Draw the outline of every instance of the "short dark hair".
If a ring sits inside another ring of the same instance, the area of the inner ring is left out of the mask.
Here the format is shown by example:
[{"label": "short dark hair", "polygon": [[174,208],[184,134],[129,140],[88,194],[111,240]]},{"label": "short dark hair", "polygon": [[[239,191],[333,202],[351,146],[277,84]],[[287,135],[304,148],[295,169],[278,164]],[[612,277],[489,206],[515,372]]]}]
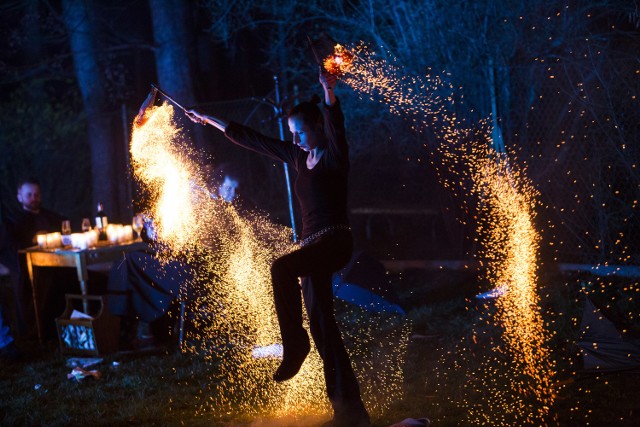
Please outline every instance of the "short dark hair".
[{"label": "short dark hair", "polygon": [[314,125],[322,121],[322,112],[317,104],[321,101],[317,95],[313,95],[308,101],[301,102],[290,109],[287,116],[288,118],[295,117],[301,117],[304,123],[308,125]]},{"label": "short dark hair", "polygon": [[28,176],[29,177],[24,177],[18,181],[18,183],[16,189],[19,191],[25,183],[26,184],[33,184],[39,186],[37,187],[41,187],[40,181],[34,177]]}]

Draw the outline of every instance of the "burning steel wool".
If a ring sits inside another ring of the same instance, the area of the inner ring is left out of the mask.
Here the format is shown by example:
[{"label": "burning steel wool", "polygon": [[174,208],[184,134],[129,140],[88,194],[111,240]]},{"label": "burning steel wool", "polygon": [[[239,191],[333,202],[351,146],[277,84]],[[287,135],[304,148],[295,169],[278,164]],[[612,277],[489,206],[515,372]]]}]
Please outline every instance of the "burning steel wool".
[{"label": "burning steel wool", "polygon": [[[165,103],[158,107],[148,107],[134,125],[130,148],[135,176],[147,193],[148,216],[155,221],[160,243],[165,249],[161,256],[183,258],[196,270],[195,280],[183,285],[190,325],[183,350],[201,356],[212,363],[211,377],[195,403],[198,413],[204,416],[224,413],[266,417],[322,415],[329,412],[321,361],[318,354],[313,349],[297,376],[281,385],[272,381],[272,374],[279,363],[280,337],[271,288],[270,266],[275,258],[293,249],[289,239],[290,229],[270,223],[265,216],[255,212],[238,212],[234,205],[212,197],[206,187],[205,178],[196,161],[197,153],[192,152],[175,120],[173,107]],[[381,413],[401,392],[407,331],[405,325],[395,329],[387,319],[381,321],[389,332],[382,335],[380,324],[373,324],[372,317],[353,309],[349,316],[357,318],[366,331],[354,333],[353,345],[349,350],[355,362],[366,404],[371,413]],[[387,360],[386,365],[376,365],[374,360]]]},{"label": "burning steel wool", "polygon": [[[405,74],[402,68],[381,58],[362,44],[351,49],[354,53],[347,61],[340,62],[331,58],[344,58],[345,47],[336,46],[336,53],[325,61],[328,70],[338,70],[342,81],[362,96],[386,106],[391,113],[406,118],[418,133],[428,129],[437,139],[436,157],[440,160],[436,166],[443,185],[462,198],[465,204],[471,195],[480,201],[474,209],[480,213],[481,220],[477,231],[489,283],[506,291],[496,301],[496,309],[489,322],[501,331],[498,342],[492,342],[496,358],[483,364],[479,372],[469,372],[467,392],[479,395],[483,405],[466,408],[469,423],[497,425],[541,424],[548,418],[556,396],[554,385],[555,367],[548,344],[552,333],[545,329],[536,288],[539,234],[533,222],[537,194],[524,173],[508,161],[507,157],[498,155],[491,148],[491,130],[486,121],[470,126],[456,116],[453,109],[455,89],[440,76],[413,76]],[[504,390],[504,383],[511,385]],[[465,407],[465,398],[460,404]]]},{"label": "burning steel wool", "polygon": [[342,46],[339,44],[335,46],[335,52],[331,55],[324,59],[323,64],[324,67],[328,72],[337,76],[340,76],[350,68],[353,60],[353,54]]}]

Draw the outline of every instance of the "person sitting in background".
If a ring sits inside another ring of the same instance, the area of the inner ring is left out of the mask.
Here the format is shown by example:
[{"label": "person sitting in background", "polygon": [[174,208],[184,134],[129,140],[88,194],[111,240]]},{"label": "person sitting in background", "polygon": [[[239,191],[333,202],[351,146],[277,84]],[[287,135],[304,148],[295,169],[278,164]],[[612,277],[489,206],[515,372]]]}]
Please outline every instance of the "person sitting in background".
[{"label": "person sitting in background", "polygon": [[[8,217],[5,222],[6,232],[1,244],[5,253],[3,263],[9,270],[14,293],[17,336],[25,336],[31,333],[35,324],[31,294],[31,287],[24,257],[18,257],[18,251],[38,244],[36,238],[37,234],[60,231],[62,223],[67,217],[42,207],[41,188],[39,181],[33,178],[27,178],[20,181],[17,187],[17,199],[21,206],[17,213]],[[48,319],[60,314],[56,312],[64,309],[64,293],[52,292],[52,283],[58,278],[67,277],[63,271],[41,276],[42,290],[42,301],[48,301],[43,318]],[[49,333],[55,330],[53,322],[47,322]],[[38,270],[33,273],[38,274]]]},{"label": "person sitting in background", "polygon": [[15,215],[7,218],[7,229],[10,234],[9,238],[13,241],[17,249],[23,249],[37,244],[36,235],[49,232],[60,231],[62,222],[68,218],[64,216],[42,207],[41,192],[41,187],[38,180],[31,178],[23,179],[18,185],[17,190],[17,197],[22,209]]},{"label": "person sitting in background", "polygon": [[[194,279],[194,267],[178,259],[160,260],[158,256],[155,233],[152,222],[147,218],[141,236],[147,244],[146,248],[126,253],[123,260],[114,264],[109,275],[107,291],[109,312],[123,318],[125,341],[134,348],[143,348],[155,345],[157,341],[168,337],[167,315],[172,305],[180,295],[181,285]],[[209,174],[209,185],[216,189],[210,195],[228,202],[234,201],[239,181],[232,164],[226,163],[219,166]]]},{"label": "person sitting in background", "polygon": [[237,201],[236,194],[239,184],[238,178],[239,174],[235,164],[229,162],[225,162],[218,165],[217,167],[212,164],[207,164],[203,167],[203,171],[208,188],[213,190],[210,194],[213,199],[221,199],[227,202]]},{"label": "person sitting in background", "polygon": [[[175,299],[179,296],[181,283],[191,280],[192,276],[191,268],[186,264],[178,260],[162,260],[158,257],[153,226],[151,220],[146,220],[141,235],[142,240],[147,244],[146,248],[124,253],[124,260],[114,263],[109,274],[107,289],[107,298],[109,311],[113,314],[121,317],[123,321],[125,343],[134,348],[142,348],[156,345],[156,335],[161,335],[159,329],[164,326],[160,320],[164,318]],[[154,325],[155,332],[151,332]]]}]

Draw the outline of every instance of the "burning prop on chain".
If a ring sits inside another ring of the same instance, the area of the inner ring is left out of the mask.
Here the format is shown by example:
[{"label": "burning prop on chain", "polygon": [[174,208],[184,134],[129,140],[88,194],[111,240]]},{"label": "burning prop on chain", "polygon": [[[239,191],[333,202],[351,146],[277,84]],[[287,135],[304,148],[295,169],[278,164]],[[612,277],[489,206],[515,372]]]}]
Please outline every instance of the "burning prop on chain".
[{"label": "burning prop on chain", "polygon": [[318,65],[331,74],[337,76],[344,74],[352,65],[354,58],[354,54],[347,49],[342,45],[331,40],[327,36],[323,36],[321,39],[314,41],[308,36],[306,36],[311,50]]},{"label": "burning prop on chain", "polygon": [[341,75],[349,69],[353,61],[354,55],[349,51],[339,44],[335,45],[335,50],[333,54],[328,56],[324,59],[323,64],[324,68],[330,73],[337,76]]},{"label": "burning prop on chain", "polygon": [[[186,113],[187,113],[187,109],[155,84],[151,84],[151,89],[147,97],[141,105],[137,114],[134,119],[134,123],[137,128],[144,126],[151,114],[151,109],[158,98],[158,94],[162,95],[168,101]],[[197,183],[192,179],[190,182],[191,189],[202,193],[213,199],[218,199],[217,195],[211,192],[204,186]]]}]

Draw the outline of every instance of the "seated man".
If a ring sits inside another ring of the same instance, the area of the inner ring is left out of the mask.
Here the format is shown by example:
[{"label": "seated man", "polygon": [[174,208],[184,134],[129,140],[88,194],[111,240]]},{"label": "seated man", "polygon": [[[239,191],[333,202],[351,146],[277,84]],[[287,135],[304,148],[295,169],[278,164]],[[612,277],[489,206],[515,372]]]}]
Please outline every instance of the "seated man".
[{"label": "seated man", "polygon": [[239,186],[239,182],[238,178],[239,174],[234,163],[223,163],[214,168],[212,164],[205,165],[204,171],[207,175],[208,188],[214,188],[214,192],[210,195],[215,198],[220,198],[226,202],[231,202],[236,200],[236,193]]},{"label": "seated man", "polygon": [[[131,330],[125,332],[126,338],[133,347],[145,347],[155,344],[157,335],[161,338],[167,338],[167,325],[163,323],[172,304],[180,297],[181,286],[194,280],[195,267],[177,259],[164,260],[159,258],[155,243],[155,235],[152,223],[147,219],[141,236],[148,246],[146,249],[126,253],[123,261],[115,263],[110,272],[108,286],[108,305],[112,314],[123,317],[124,324],[130,323]],[[232,171],[232,166],[226,164],[213,171],[210,182],[215,189],[211,196],[229,202],[234,201],[238,180]],[[182,295],[184,299],[189,299],[189,295]]]},{"label": "seated man", "polygon": [[127,331],[126,339],[135,347],[143,347],[148,345],[155,344],[155,337],[151,330],[151,324],[163,318],[170,308],[174,300],[179,297],[181,284],[193,278],[193,272],[190,266],[178,260],[161,260],[156,250],[151,223],[147,222],[142,232],[143,239],[147,244],[147,248],[126,253],[123,260],[115,263],[110,272],[108,284],[108,307],[112,314],[123,317],[124,324],[132,327],[133,331]]},{"label": "seated man", "polygon": [[62,222],[68,218],[42,207],[41,194],[41,187],[38,180],[31,178],[23,179],[18,185],[17,190],[17,199],[22,208],[15,215],[11,216],[7,219],[7,229],[10,234],[9,238],[13,241],[17,249],[23,249],[37,244],[36,235],[42,233],[60,231]]},{"label": "seated man", "polygon": [[[0,249],[3,258],[2,262],[9,270],[13,288],[15,317],[17,321],[17,335],[22,337],[27,335],[34,330],[35,322],[33,310],[31,286],[26,268],[26,263],[23,257],[18,258],[18,250],[37,245],[36,234],[59,231],[65,217],[42,207],[40,183],[35,179],[29,177],[19,182],[17,189],[17,199],[20,204],[20,208],[15,215],[8,216],[4,224],[6,232],[0,241]],[[45,272],[37,270],[33,273],[39,275],[40,292],[42,296],[41,301],[46,301],[43,318],[46,333],[55,333],[55,326],[53,319],[64,310],[65,303],[64,298],[65,290],[56,285],[60,284],[73,283],[75,276],[73,269],[60,269]]]}]

